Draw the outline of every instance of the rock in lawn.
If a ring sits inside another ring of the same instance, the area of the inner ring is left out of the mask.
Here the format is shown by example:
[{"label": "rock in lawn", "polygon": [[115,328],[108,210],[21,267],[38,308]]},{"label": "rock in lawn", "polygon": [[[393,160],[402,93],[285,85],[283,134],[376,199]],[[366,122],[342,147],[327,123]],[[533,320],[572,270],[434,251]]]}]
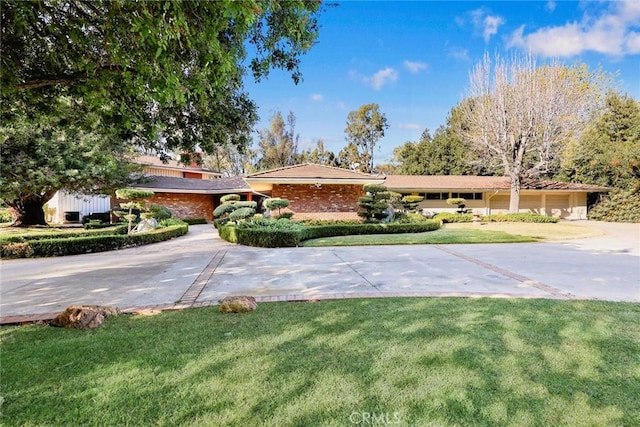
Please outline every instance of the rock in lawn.
[{"label": "rock in lawn", "polygon": [[232,296],[230,297],[226,297],[221,301],[220,308],[220,313],[241,313],[251,311],[257,309],[257,303],[254,297],[248,296]]},{"label": "rock in lawn", "polygon": [[112,307],[107,307],[91,305],[77,305],[73,306],[70,306],[51,321],[50,325],[58,327],[82,329],[91,329],[100,326],[108,316],[117,314],[117,310]]}]

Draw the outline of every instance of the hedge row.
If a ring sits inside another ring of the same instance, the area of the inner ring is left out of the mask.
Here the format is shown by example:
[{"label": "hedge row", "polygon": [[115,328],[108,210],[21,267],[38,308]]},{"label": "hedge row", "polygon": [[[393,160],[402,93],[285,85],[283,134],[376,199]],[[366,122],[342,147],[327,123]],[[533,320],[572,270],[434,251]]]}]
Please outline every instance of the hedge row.
[{"label": "hedge row", "polygon": [[417,233],[437,230],[440,226],[439,221],[426,221],[418,223],[365,224],[338,224],[307,226],[285,220],[276,221],[260,220],[261,221],[245,222],[238,225],[228,224],[218,226],[218,231],[221,238],[232,243],[237,243],[249,246],[260,247],[295,247],[302,241],[317,238],[351,235],[403,233]]},{"label": "hedge row", "polygon": [[0,247],[2,258],[42,257],[71,255],[112,250],[164,241],[184,235],[188,232],[188,224],[180,224],[158,229],[145,233],[126,235],[119,234],[83,236],[77,237],[60,237],[52,238],[13,242],[1,242]]},{"label": "hedge row", "polygon": [[504,214],[495,214],[481,217],[481,221],[488,222],[515,222],[538,223],[556,223],[559,221],[559,217],[548,216],[532,213],[508,213]]},{"label": "hedge row", "polygon": [[[479,217],[482,222],[515,222],[538,223],[557,223],[559,219],[558,217],[547,216],[533,213],[507,213],[503,214],[494,214]],[[433,219],[446,223],[473,222],[473,214],[462,214],[447,212],[442,212],[434,216]]]},{"label": "hedge row", "polygon": [[126,235],[128,227],[125,223],[124,225],[118,225],[105,228],[89,230],[81,229],[74,231],[67,231],[63,233],[59,231],[55,231],[29,234],[11,235],[0,236],[0,244],[10,243],[27,242],[38,240],[61,239],[69,239],[82,237],[86,237],[110,235]]}]

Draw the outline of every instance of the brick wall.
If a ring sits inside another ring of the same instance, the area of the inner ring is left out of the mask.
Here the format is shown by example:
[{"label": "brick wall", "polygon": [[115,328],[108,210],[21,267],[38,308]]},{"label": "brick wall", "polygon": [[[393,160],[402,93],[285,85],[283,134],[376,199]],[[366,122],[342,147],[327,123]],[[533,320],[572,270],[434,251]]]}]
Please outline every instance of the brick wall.
[{"label": "brick wall", "polygon": [[312,184],[274,184],[272,189],[271,196],[288,199],[290,203],[289,209],[294,212],[358,212],[358,198],[365,195],[361,185],[352,185],[322,184],[319,188]]},{"label": "brick wall", "polygon": [[[182,218],[205,218],[209,221],[213,221],[213,196],[205,194],[189,194],[167,193],[156,192],[153,198],[146,200],[146,205],[149,206],[155,204],[167,207],[172,213],[173,217]],[[112,208],[116,207],[123,201],[112,198]]]},{"label": "brick wall", "polygon": [[209,221],[213,221],[213,211],[214,207],[212,195],[202,194],[189,194],[167,193],[161,193],[157,192],[153,198],[148,200],[146,204],[158,204],[167,207],[172,213],[174,217],[183,218],[205,218]]}]

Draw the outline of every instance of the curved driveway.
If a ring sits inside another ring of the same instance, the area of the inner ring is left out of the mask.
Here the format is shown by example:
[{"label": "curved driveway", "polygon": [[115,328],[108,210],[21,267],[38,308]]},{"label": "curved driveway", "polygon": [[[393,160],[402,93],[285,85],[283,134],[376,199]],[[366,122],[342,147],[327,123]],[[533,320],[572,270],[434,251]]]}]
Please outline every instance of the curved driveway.
[{"label": "curved driveway", "polygon": [[232,245],[220,240],[211,225],[191,226],[189,235],[167,242],[116,251],[56,258],[3,260],[0,265],[0,321],[4,323],[48,318],[72,304],[112,305],[131,312],[146,307],[170,309],[214,304],[226,295],[254,295],[260,301],[300,300],[357,297],[415,296],[467,296],[588,299],[640,302],[640,225],[588,223],[602,227],[605,236],[555,243],[299,248],[264,249]]}]

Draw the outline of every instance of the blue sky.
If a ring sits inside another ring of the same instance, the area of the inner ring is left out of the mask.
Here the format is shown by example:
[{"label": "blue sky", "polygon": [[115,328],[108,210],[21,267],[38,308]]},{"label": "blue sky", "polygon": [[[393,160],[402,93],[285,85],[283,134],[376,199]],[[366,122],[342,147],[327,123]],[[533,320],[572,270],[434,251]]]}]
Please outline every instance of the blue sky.
[{"label": "blue sky", "polygon": [[374,158],[376,164],[387,162],[395,147],[409,141],[417,141],[425,127],[433,132],[444,123],[449,112],[465,96],[468,86],[468,73],[485,52],[505,54],[514,50],[531,51],[543,61],[553,57],[569,65],[582,61],[595,71],[600,67],[607,72],[616,74],[621,91],[640,100],[640,0],[594,1],[499,1],[495,2],[463,1],[346,1],[326,10],[322,16],[318,43],[302,59],[303,81],[296,86],[284,71],[272,71],[269,78],[256,84],[247,78],[246,89],[258,106],[261,119],[255,130],[267,128],[272,115],[279,110],[285,117],[291,110],[297,118],[296,133],[300,135],[299,150],[313,148],[319,139],[323,140],[326,148],[337,153],[346,143],[344,131],[348,113],[366,103],[377,103],[391,125],[378,144]]}]

